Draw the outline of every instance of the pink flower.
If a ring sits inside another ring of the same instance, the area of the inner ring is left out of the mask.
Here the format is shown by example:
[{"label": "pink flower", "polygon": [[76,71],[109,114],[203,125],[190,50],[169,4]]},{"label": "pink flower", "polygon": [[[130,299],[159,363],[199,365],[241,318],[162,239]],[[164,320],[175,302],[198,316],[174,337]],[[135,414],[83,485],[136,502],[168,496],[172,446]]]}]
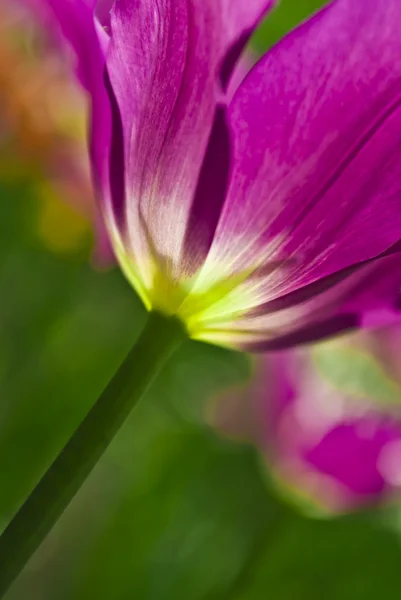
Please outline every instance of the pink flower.
[{"label": "pink flower", "polygon": [[224,94],[247,39],[274,2],[266,0],[112,0],[99,4],[92,0],[31,0],[55,18],[63,35],[75,52],[77,73],[91,100],[91,161],[103,214],[119,264],[147,307],[183,319],[192,338],[250,350],[266,350],[294,345],[365,325],[382,314],[391,319],[398,309],[400,273],[401,201],[401,98],[401,38],[397,27],[401,17],[399,0],[336,0],[290,34],[258,61],[232,97]]},{"label": "pink flower", "polygon": [[[293,350],[260,358],[255,379],[245,397],[259,416],[259,442],[274,472],[291,487],[299,489],[324,506],[336,511],[349,509],[389,499],[401,490],[401,415],[387,410],[368,397],[362,398],[352,390],[346,388],[345,381],[340,388],[322,372],[313,352],[305,350]],[[346,353],[350,343],[336,342],[338,357],[340,352]],[[368,356],[367,364],[375,365],[375,358]],[[329,348],[325,353],[329,358],[334,349]],[[379,363],[377,369],[385,369]]]}]

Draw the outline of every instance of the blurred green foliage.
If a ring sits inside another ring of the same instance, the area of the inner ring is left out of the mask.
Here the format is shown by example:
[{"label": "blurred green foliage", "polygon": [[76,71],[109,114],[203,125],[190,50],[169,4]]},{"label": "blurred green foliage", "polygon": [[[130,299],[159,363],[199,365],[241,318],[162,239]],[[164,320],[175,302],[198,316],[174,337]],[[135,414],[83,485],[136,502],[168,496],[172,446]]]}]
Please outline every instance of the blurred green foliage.
[{"label": "blurred green foliage", "polygon": [[317,345],[313,351],[316,366],[323,377],[344,394],[348,395],[351,400],[366,402],[368,398],[372,403],[389,411],[394,408],[399,408],[401,392],[399,382],[395,381],[386,373],[382,364],[378,361],[366,349],[346,345],[343,341],[339,344],[336,340]]},{"label": "blurred green foliage", "polygon": [[[401,591],[400,549],[397,510],[363,513],[330,520],[311,519],[301,514],[275,494],[255,449],[221,439],[206,426],[205,415],[210,396],[250,375],[247,357],[204,345],[188,342],[166,367],[76,498],[7,596],[9,600],[260,600],[271,597],[275,600],[350,600],[397,597]],[[141,330],[145,316],[138,300],[117,269],[105,272],[95,271],[88,263],[91,240],[89,234],[71,253],[55,255],[46,249],[35,229],[40,208],[35,177],[21,166],[18,178],[6,178],[0,185],[0,478],[0,524],[7,522],[94,401]],[[320,4],[315,1],[285,0],[255,39],[257,47],[268,46]]]},{"label": "blurred green foliage", "polygon": [[253,38],[253,46],[261,53],[278,41],[292,29],[323,6],[328,3],[328,0],[278,0],[277,5],[269,16],[255,34]]}]

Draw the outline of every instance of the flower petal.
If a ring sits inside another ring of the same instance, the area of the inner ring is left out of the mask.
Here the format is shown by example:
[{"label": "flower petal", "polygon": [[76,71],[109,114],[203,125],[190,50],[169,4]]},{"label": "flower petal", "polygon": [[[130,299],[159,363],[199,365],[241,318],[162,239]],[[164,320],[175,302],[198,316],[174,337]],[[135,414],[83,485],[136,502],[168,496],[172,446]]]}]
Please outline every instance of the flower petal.
[{"label": "flower petal", "polygon": [[381,495],[387,490],[387,484],[379,468],[379,459],[385,447],[390,443],[397,439],[401,440],[401,427],[383,422],[375,417],[357,419],[340,424],[329,431],[318,444],[305,452],[304,460],[320,473],[331,477],[341,484],[356,497],[354,501],[368,500]]},{"label": "flower petal", "polygon": [[111,14],[111,44],[107,64],[111,82],[121,114],[125,144],[126,201],[125,214],[131,251],[144,275],[149,277],[149,255],[156,254],[172,272],[179,262],[189,212],[214,118],[217,99],[216,71],[221,49],[221,12],[214,0],[201,2],[182,0],[117,0]]},{"label": "flower petal", "polygon": [[[369,328],[383,326],[399,321],[401,314],[401,255],[398,249],[394,253],[382,256],[372,261],[367,261],[364,266],[350,267],[263,305],[254,311],[254,318],[248,316],[247,323],[248,327],[259,328],[259,340],[244,342],[243,347],[249,351],[260,352],[287,348],[297,345],[314,342],[330,336],[351,331],[363,327]],[[273,328],[276,318],[281,322],[286,321],[280,331]]]},{"label": "flower petal", "polygon": [[91,100],[91,129],[90,144],[93,172],[96,184],[103,188],[100,196],[108,201],[110,195],[109,188],[109,158],[111,131],[111,107],[104,81],[105,53],[107,45],[107,37],[104,31],[94,17],[94,10],[98,0],[27,0],[43,17],[50,26],[54,24],[60,28],[64,38],[71,47],[75,56],[78,76],[82,84],[89,93]]},{"label": "flower petal", "polygon": [[401,109],[401,38],[397,29],[401,16],[401,4],[396,0],[337,0],[284,39],[256,65],[237,91],[228,111],[234,142],[233,172],[227,197],[206,268],[210,274],[219,266],[219,275],[258,269],[269,263],[276,266],[259,279],[255,306],[264,301],[272,300],[340,270],[372,258],[386,250],[400,238],[401,226]]},{"label": "flower petal", "polygon": [[99,40],[95,32],[94,11],[96,0],[56,0],[25,0],[26,4],[37,11],[50,27],[55,23],[59,26],[64,37],[70,45],[76,56],[78,73],[85,88],[90,91],[94,85],[97,74],[104,62],[103,53],[99,51]]},{"label": "flower petal", "polygon": [[257,25],[268,12],[276,5],[277,0],[237,0],[234,2],[231,0],[220,0],[223,13],[223,25],[225,38],[224,51],[224,57],[221,66],[221,78],[224,88],[228,85],[231,75],[241,53]]},{"label": "flower petal", "polygon": [[[240,303],[237,314],[225,310],[224,299],[202,316],[202,329],[193,336],[201,339],[234,347],[251,352],[263,352],[288,348],[293,346],[314,342],[327,337],[364,327],[375,327],[387,325],[399,321],[401,316],[401,262],[400,243],[397,244],[377,258],[344,269],[272,300],[261,302],[259,306],[243,311]],[[233,292],[231,300],[242,302],[245,294],[252,281],[251,276],[248,281],[237,286]]]},{"label": "flower petal", "polygon": [[[295,350],[274,355],[267,355],[260,360],[258,374],[252,387],[254,406],[261,416],[261,426],[265,433],[261,435],[263,445],[270,462],[279,473],[302,488],[309,490],[316,499],[336,510],[353,507],[379,500],[393,488],[401,485],[400,471],[395,475],[394,465],[389,464],[393,452],[401,443],[401,424],[396,418],[373,409],[369,399],[348,397],[345,393],[323,377],[313,360],[311,352],[303,350]],[[287,389],[291,390],[290,395],[282,393]]]},{"label": "flower petal", "polygon": [[114,4],[115,0],[90,0],[95,7],[95,14],[97,19],[103,27],[110,28],[110,12]]}]

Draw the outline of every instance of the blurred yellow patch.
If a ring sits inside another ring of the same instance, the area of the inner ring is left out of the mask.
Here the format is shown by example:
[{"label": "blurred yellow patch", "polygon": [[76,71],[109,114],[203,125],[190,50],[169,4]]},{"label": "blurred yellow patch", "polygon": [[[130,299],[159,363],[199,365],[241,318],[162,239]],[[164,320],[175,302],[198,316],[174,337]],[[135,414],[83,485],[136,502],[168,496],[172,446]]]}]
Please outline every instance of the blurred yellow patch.
[{"label": "blurred yellow patch", "polygon": [[46,248],[55,253],[60,254],[72,254],[82,249],[91,233],[91,225],[88,220],[73,207],[62,200],[56,190],[51,185],[43,184],[38,189],[38,195],[39,205],[37,217],[36,230],[39,238]]},{"label": "blurred yellow patch", "polygon": [[340,513],[350,512],[341,493],[341,486],[333,479],[323,474],[303,469],[298,465],[298,471],[293,471],[287,472],[286,468],[266,464],[264,465],[269,482],[271,482],[279,496],[300,513],[310,518],[319,519],[328,519]]}]

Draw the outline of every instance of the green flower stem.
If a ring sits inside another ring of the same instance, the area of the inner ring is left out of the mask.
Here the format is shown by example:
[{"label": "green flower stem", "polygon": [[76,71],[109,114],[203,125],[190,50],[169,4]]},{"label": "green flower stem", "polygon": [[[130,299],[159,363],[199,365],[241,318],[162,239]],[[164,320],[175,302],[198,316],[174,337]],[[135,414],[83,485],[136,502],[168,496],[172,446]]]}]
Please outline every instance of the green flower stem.
[{"label": "green flower stem", "polygon": [[0,599],[4,596],[9,587],[19,574],[80,488],[136,404],[145,393],[160,370],[172,353],[187,337],[184,327],[179,320],[154,312],[149,314],[149,318],[143,331],[138,340],[115,375],[76,431],[4,531],[0,537]]}]

